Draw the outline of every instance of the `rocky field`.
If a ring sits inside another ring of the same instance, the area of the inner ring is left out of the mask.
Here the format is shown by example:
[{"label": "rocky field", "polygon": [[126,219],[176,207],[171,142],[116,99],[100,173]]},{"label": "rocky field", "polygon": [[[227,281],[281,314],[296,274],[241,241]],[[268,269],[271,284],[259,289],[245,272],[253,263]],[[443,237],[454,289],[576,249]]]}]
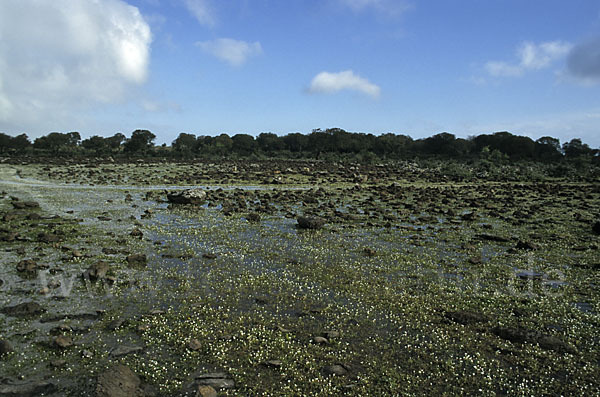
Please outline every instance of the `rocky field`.
[{"label": "rocky field", "polygon": [[0,165],[0,396],[57,395],[89,396],[422,395],[600,395],[600,182],[573,182],[565,180],[511,182],[481,178],[465,182],[453,181],[440,171],[406,163],[371,165],[289,161],[190,163],[147,162],[117,163],[108,161],[27,163],[14,161]]}]

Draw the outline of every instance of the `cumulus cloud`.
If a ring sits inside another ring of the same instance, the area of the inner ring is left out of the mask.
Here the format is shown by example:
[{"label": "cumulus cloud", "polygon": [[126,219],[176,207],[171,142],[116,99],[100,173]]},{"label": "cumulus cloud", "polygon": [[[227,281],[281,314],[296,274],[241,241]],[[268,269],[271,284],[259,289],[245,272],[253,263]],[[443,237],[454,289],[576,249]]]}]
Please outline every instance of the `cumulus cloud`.
[{"label": "cumulus cloud", "polygon": [[201,24],[210,27],[214,26],[216,23],[216,19],[213,8],[211,4],[210,0],[183,0],[183,4],[196,20]]},{"label": "cumulus cloud", "polygon": [[568,55],[567,64],[569,73],[577,78],[589,81],[600,81],[600,37],[599,37],[575,46]]},{"label": "cumulus cloud", "polygon": [[491,76],[498,77],[510,77],[521,76],[530,71],[540,70],[549,66],[554,62],[566,56],[572,48],[571,44],[561,41],[554,41],[537,44],[530,42],[525,42],[521,44],[517,51],[518,59],[518,63],[511,63],[500,61],[490,61],[485,64],[485,69]]},{"label": "cumulus cloud", "polygon": [[367,95],[376,98],[380,95],[380,87],[370,82],[366,79],[357,75],[352,70],[348,70],[336,73],[322,72],[316,75],[312,80],[309,90],[312,93],[325,93],[327,94],[334,93],[346,90],[356,91]]},{"label": "cumulus cloud", "polygon": [[258,42],[251,43],[227,38],[222,38],[210,41],[198,42],[195,44],[206,52],[221,60],[226,62],[234,66],[240,66],[246,62],[250,57],[262,54],[262,48],[260,43]]},{"label": "cumulus cloud", "polygon": [[151,37],[151,31],[138,9],[120,0],[83,1],[61,0],[48,1],[38,0],[0,1],[0,125],[17,126],[36,119],[43,120],[53,116],[57,118],[87,104],[108,103],[120,100],[130,87],[144,83],[147,77]]}]

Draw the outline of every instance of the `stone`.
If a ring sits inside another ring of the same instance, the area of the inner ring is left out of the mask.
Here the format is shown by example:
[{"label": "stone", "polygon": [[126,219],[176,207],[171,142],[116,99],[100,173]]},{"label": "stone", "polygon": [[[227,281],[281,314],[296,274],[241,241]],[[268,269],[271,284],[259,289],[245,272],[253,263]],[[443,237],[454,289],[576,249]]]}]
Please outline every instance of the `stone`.
[{"label": "stone", "polygon": [[215,389],[213,387],[206,385],[199,385],[197,391],[196,397],[217,397],[217,393]]},{"label": "stone", "polygon": [[146,395],[141,388],[141,380],[131,369],[126,366],[121,364],[118,364],[97,376],[98,378],[96,388],[96,397],[141,397]]},{"label": "stone", "polygon": [[188,343],[188,347],[190,350],[197,351],[201,349],[202,347],[202,345],[200,341],[196,339],[191,339]]},{"label": "stone", "polygon": [[323,373],[326,375],[331,375],[342,376],[347,374],[348,370],[342,365],[338,364],[333,364],[335,365],[330,365],[323,368]]},{"label": "stone", "polygon": [[106,278],[107,273],[110,269],[108,263],[102,261],[98,261],[90,266],[83,274],[84,279],[88,279],[92,281],[96,281],[97,280]]},{"label": "stone", "polygon": [[0,339],[0,356],[3,356],[14,351],[14,349],[10,342],[6,340],[2,339],[1,341]]},{"label": "stone", "polygon": [[317,336],[313,338],[313,343],[318,344],[327,344],[330,342],[325,337]]},{"label": "stone", "polygon": [[127,262],[130,267],[145,267],[147,264],[147,258],[145,254],[132,254],[126,257]]},{"label": "stone", "polygon": [[476,312],[459,310],[461,311],[455,311],[446,313],[445,316],[448,319],[454,322],[464,325],[468,325],[483,322],[487,322],[488,318],[482,314]]},{"label": "stone", "polygon": [[297,222],[298,228],[303,229],[317,230],[322,228],[325,224],[326,222],[324,219],[316,217],[307,217],[301,216],[297,218]]},{"label": "stone", "polygon": [[110,352],[110,356],[113,357],[119,357],[127,355],[132,353],[136,353],[142,351],[144,347],[138,346],[128,346],[122,345],[124,346],[119,346],[115,348]]},{"label": "stone", "polygon": [[140,229],[136,228],[134,228],[130,234],[130,236],[134,237],[138,237],[139,238],[143,237],[143,233]]},{"label": "stone", "polygon": [[167,199],[170,203],[177,204],[203,204],[206,200],[206,192],[199,188],[195,188],[191,189],[188,189],[181,192],[173,193],[167,193]]},{"label": "stone", "polygon": [[62,335],[60,335],[55,338],[53,342],[54,346],[59,347],[57,348],[63,349],[67,348],[73,345],[73,343],[72,339],[68,336]]},{"label": "stone", "polygon": [[42,306],[35,302],[25,302],[20,304],[5,307],[0,309],[0,313],[10,316],[17,317],[24,317],[37,315],[41,314],[45,312],[45,310]]},{"label": "stone", "polygon": [[216,373],[210,373],[196,376],[196,383],[199,385],[204,385],[213,387],[215,389],[231,389],[235,387],[235,383],[232,379],[228,379],[225,373],[218,372]]},{"label": "stone", "polygon": [[596,221],[592,228],[592,229],[595,234],[599,234],[600,236],[600,221]]},{"label": "stone", "polygon": [[53,382],[47,381],[30,381],[32,382],[0,384],[0,396],[23,397],[30,397],[44,395],[49,395],[57,390],[57,386]]}]

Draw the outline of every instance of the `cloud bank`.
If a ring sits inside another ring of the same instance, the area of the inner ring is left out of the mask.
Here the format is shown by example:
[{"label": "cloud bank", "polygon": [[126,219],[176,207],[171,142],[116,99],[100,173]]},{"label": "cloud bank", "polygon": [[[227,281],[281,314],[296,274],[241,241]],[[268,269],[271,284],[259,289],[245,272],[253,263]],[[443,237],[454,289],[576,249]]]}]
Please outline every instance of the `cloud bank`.
[{"label": "cloud bank", "polygon": [[0,127],[30,125],[37,120],[47,123],[53,119],[59,119],[87,105],[120,101],[131,87],[145,82],[148,72],[151,37],[151,31],[138,9],[120,0],[83,1],[61,0],[46,1],[40,0],[21,0],[17,1],[0,1],[0,96]]},{"label": "cloud bank", "polygon": [[600,37],[598,37],[575,46],[569,54],[567,61],[568,70],[570,74],[580,79],[588,81],[600,81]]},{"label": "cloud bank", "polygon": [[518,63],[509,63],[501,61],[490,61],[485,64],[485,69],[491,76],[498,77],[516,77],[524,75],[527,71],[533,71],[543,69],[549,66],[554,62],[566,56],[572,48],[571,44],[561,41],[553,41],[537,44],[530,42],[525,42],[521,44],[517,51],[518,59]]},{"label": "cloud bank", "polygon": [[316,75],[312,80],[310,85],[309,92],[314,93],[322,93],[329,94],[339,92],[345,90],[356,91],[375,98],[379,97],[381,91],[380,87],[357,75],[352,70],[349,70],[336,73],[322,72]]},{"label": "cloud bank", "polygon": [[210,41],[197,42],[196,45],[204,51],[233,66],[241,66],[251,57],[262,54],[262,45],[258,42],[251,43],[227,38],[222,38]]}]

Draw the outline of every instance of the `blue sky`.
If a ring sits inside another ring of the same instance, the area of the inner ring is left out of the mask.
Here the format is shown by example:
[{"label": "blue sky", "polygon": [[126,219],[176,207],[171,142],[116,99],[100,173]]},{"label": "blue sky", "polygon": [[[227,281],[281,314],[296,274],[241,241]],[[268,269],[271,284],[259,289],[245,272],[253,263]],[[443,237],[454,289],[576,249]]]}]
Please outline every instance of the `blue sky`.
[{"label": "blue sky", "polygon": [[34,137],[53,131],[80,131],[83,136],[129,133],[138,128],[150,129],[158,136],[157,141],[170,143],[181,131],[199,135],[309,132],[315,128],[340,127],[354,132],[401,133],[419,138],[446,131],[462,137],[505,130],[536,139],[550,134],[563,142],[577,136],[594,147],[600,147],[600,5],[597,1],[501,0],[420,1],[416,0],[170,0],[3,0],[0,4],[0,132],[15,134],[25,132]]}]

